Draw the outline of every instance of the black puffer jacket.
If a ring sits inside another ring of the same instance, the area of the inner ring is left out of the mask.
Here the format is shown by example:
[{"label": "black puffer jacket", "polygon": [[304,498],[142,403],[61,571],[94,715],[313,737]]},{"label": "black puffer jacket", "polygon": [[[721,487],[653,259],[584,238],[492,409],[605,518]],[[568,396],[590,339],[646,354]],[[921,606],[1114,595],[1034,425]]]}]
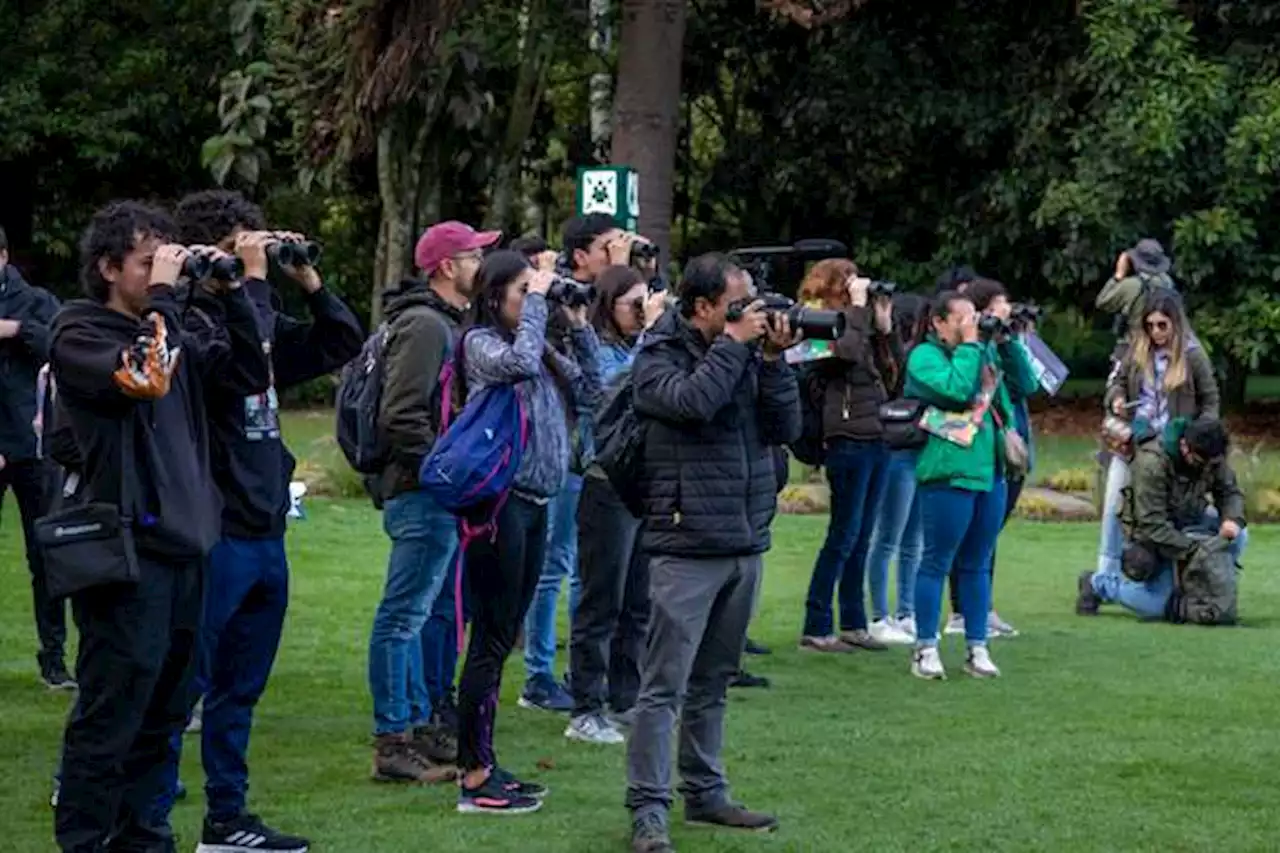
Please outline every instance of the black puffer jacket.
[{"label": "black puffer jacket", "polygon": [[29,285],[11,264],[0,268],[0,319],[17,320],[19,327],[16,337],[0,340],[0,454],[11,462],[35,458],[36,444],[33,422],[36,412],[36,376],[49,357],[50,326],[59,306],[55,297],[46,290]]},{"label": "black puffer jacket", "polygon": [[709,345],[701,333],[670,311],[645,337],[631,372],[636,411],[646,421],[643,548],[651,554],[697,558],[720,558],[764,553],[770,546],[770,525],[776,510],[777,475],[773,448],[797,439],[801,424],[798,389],[792,370],[781,360],[766,363],[755,350],[722,336]]},{"label": "black puffer jacket", "polygon": [[860,441],[879,441],[883,435],[883,427],[879,415],[880,406],[889,398],[889,390],[898,384],[898,376],[904,364],[901,343],[896,333],[882,334],[875,326],[872,309],[865,307],[851,307],[845,311],[846,333],[834,344],[835,357],[823,363],[823,370],[827,380],[823,405],[823,436],[825,441],[839,438]]}]

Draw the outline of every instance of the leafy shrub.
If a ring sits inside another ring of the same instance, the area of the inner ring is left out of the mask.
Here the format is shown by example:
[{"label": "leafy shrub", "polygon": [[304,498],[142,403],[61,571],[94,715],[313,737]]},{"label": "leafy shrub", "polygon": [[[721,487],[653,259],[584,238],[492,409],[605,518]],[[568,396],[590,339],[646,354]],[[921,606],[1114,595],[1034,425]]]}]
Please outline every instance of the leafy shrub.
[{"label": "leafy shrub", "polygon": [[1074,468],[1055,471],[1046,478],[1044,482],[1047,487],[1059,492],[1078,493],[1089,493],[1093,491],[1097,477],[1096,465],[1094,468]]}]

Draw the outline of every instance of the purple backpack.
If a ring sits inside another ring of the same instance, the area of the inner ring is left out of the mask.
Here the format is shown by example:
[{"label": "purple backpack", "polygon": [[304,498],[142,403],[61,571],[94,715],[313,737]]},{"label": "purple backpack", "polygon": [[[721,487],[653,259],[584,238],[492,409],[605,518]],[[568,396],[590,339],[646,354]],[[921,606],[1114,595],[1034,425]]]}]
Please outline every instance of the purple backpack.
[{"label": "purple backpack", "polygon": [[496,536],[496,520],[510,493],[528,441],[528,420],[524,404],[513,384],[488,386],[465,403],[456,420],[451,419],[454,384],[463,371],[465,334],[458,344],[454,358],[445,364],[440,376],[440,434],[430,454],[423,460],[419,474],[420,485],[438,504],[458,518],[460,537],[455,584],[455,599],[458,610],[458,643],[461,650],[464,625],[461,615],[462,591],[462,563],[467,547],[481,535]]}]

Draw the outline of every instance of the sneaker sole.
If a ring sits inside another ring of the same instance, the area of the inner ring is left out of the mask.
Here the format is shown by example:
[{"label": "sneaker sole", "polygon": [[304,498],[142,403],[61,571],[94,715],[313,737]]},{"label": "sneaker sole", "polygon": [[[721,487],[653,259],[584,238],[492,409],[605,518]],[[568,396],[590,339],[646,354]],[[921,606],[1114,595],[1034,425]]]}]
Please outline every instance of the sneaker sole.
[{"label": "sneaker sole", "polygon": [[620,745],[625,743],[625,738],[620,736],[618,740],[606,740],[590,738],[572,729],[565,730],[565,738],[572,741],[594,745]]},{"label": "sneaker sole", "polygon": [[964,670],[966,674],[976,679],[983,680],[988,680],[1000,677],[999,671],[991,672],[986,672],[978,670],[966,663]]},{"label": "sneaker sole", "polygon": [[685,826],[702,829],[717,830],[728,830],[740,833],[747,833],[767,835],[776,832],[779,826],[777,822],[764,827],[743,827],[685,818],[684,822]]},{"label": "sneaker sole", "polygon": [[547,713],[568,714],[572,712],[572,708],[566,708],[562,710],[538,704],[522,696],[518,701],[518,706],[525,709],[541,711]]},{"label": "sneaker sole", "polygon": [[921,680],[936,681],[943,681],[948,679],[945,672],[933,674],[931,673],[925,673],[913,666],[910,671],[913,676]]},{"label": "sneaker sole", "polygon": [[428,778],[405,776],[395,776],[382,773],[375,770],[370,777],[373,782],[381,784],[430,785],[454,781],[458,776],[458,769],[454,766],[440,766],[433,769]]},{"label": "sneaker sole", "polygon": [[470,803],[459,802],[456,808],[457,812],[461,814],[519,815],[532,813],[538,811],[544,803],[540,800],[534,800],[532,804],[524,806],[515,806],[501,809],[477,805]]},{"label": "sneaker sole", "polygon": [[300,847],[291,847],[287,848],[281,847],[272,848],[256,847],[245,847],[241,844],[196,844],[196,853],[262,853],[262,850],[269,850],[269,853],[307,853],[311,848],[311,844],[304,844]]}]

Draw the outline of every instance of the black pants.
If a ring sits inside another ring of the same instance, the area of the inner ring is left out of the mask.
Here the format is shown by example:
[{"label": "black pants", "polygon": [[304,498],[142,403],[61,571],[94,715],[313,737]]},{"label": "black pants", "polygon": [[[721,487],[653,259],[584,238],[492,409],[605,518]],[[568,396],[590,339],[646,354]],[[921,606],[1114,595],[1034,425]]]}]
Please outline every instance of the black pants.
[{"label": "black pants", "polygon": [[200,562],[160,563],[142,556],[138,584],[112,584],[90,589],[73,597],[72,610],[81,637],[76,672],[80,691],[65,732],[61,790],[55,821],[57,842],[64,853],[98,853],[103,850],[154,853],[174,849],[167,814],[158,814],[171,737],[182,729],[195,702],[193,683],[196,667],[196,642],[201,620],[203,567]]},{"label": "black pants", "polygon": [[570,670],[575,715],[603,712],[605,705],[616,711],[628,711],[635,703],[640,686],[639,658],[646,637],[651,607],[649,593],[649,563],[639,548],[641,521],[630,514],[606,479],[587,475],[585,479],[578,511],[580,596],[571,631]]},{"label": "black pants", "polygon": [[[1007,497],[1004,518],[1001,526],[1002,530],[1014,512],[1018,500],[1025,484],[1023,479],[1007,480]],[[958,573],[953,565],[949,576],[950,586],[951,613],[956,614],[961,613],[958,595]],[[994,592],[994,572],[996,561],[996,552],[993,548],[990,569],[989,569],[992,581],[991,588]]]},{"label": "black pants", "polygon": [[463,563],[473,610],[470,639],[458,689],[459,739],[458,767],[464,772],[496,766],[493,735],[503,665],[512,650],[530,604],[545,560],[547,529],[547,508],[511,493],[498,517],[496,537],[482,536],[469,546]]},{"label": "black pants", "polygon": [[53,662],[59,662],[63,659],[66,636],[65,603],[61,600],[51,600],[47,592],[42,552],[36,544],[34,530],[35,521],[48,512],[57,467],[39,458],[9,462],[0,472],[0,503],[8,490],[12,490],[16,499],[25,541],[27,562],[32,581],[34,613],[40,648],[38,658],[42,667]]}]

